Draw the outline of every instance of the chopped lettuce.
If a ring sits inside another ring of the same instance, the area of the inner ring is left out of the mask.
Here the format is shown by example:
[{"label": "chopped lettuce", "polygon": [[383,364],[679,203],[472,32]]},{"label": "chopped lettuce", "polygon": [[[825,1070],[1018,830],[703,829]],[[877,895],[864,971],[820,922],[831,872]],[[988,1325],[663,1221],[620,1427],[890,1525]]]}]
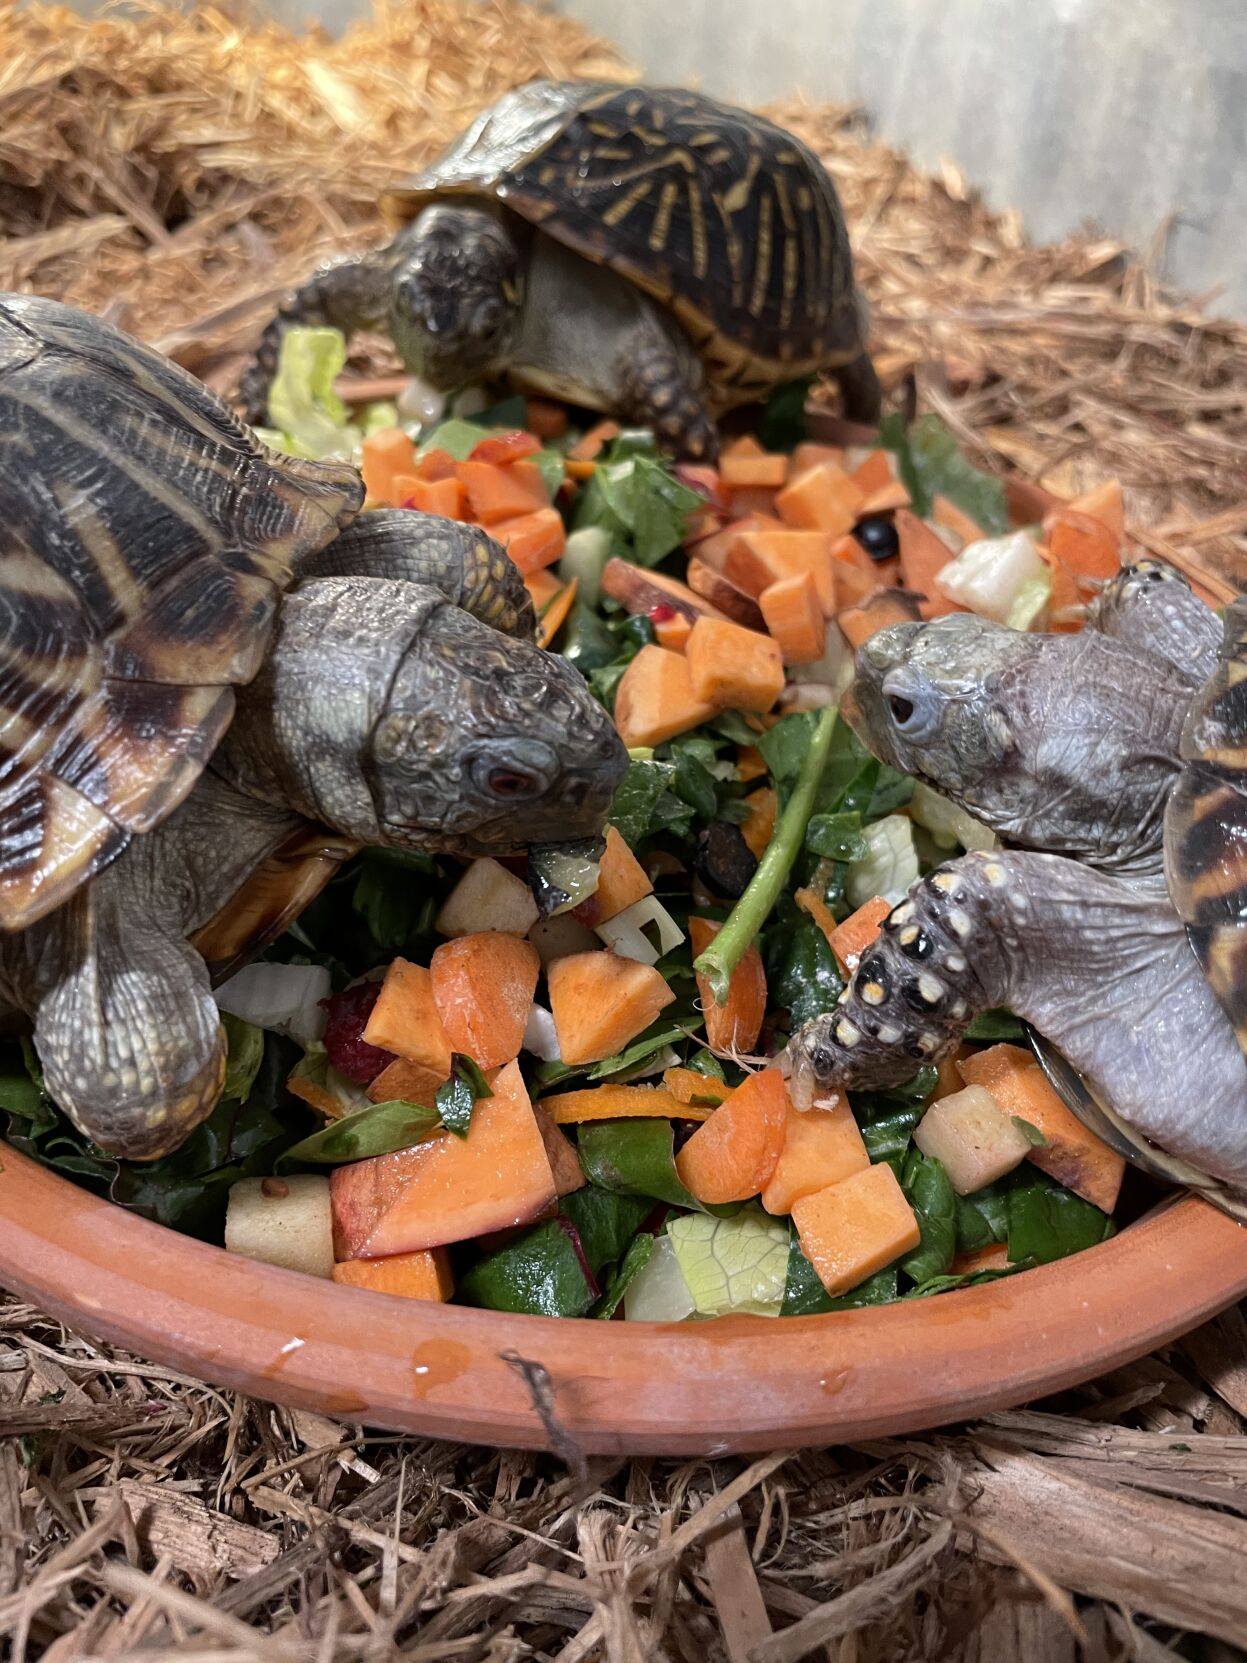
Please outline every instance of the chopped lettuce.
[{"label": "chopped lettuce", "polygon": [[1048,581],[1048,570],[1031,535],[1024,530],[1004,536],[970,543],[936,575],[936,584],[946,597],[995,622],[1008,623],[1013,615],[1033,622],[1035,596],[1040,595],[1040,611],[1047,598],[1042,586]]},{"label": "chopped lettuce", "polygon": [[784,1299],[789,1257],[789,1230],[785,1220],[772,1217],[757,1206],[747,1206],[731,1218],[688,1216],[670,1220],[667,1234],[699,1316],[746,1314],[778,1317]]},{"label": "chopped lettuce", "polygon": [[864,828],[863,835],[868,848],[865,857],[850,864],[846,892],[850,907],[858,908],[877,895],[894,904],[899,903],[920,874],[911,820],[906,816],[888,815]]},{"label": "chopped lettuce", "polygon": [[661,1236],[655,1242],[646,1262],[635,1275],[624,1296],[625,1319],[631,1321],[666,1323],[681,1322],[694,1315],[696,1308],[676,1255],[674,1244],[669,1236]]},{"label": "chopped lettuce", "polygon": [[964,809],[923,782],[915,782],[910,804],[910,818],[930,833],[936,844],[945,849],[960,847],[965,850],[989,850],[997,847],[999,841],[994,833]]},{"label": "chopped lettuce", "polygon": [[277,435],[277,446],[298,457],[351,459],[363,437],[363,430],[349,422],[347,408],[333,387],[346,361],[346,340],[338,329],[295,327],[287,331],[280,344],[277,371],[269,391],[269,415]]},{"label": "chopped lettuce", "polygon": [[881,444],[897,455],[900,478],[912,495],[913,511],[922,518],[930,516],[935,496],[944,495],[971,517],[988,536],[1000,535],[1010,528],[1003,484],[999,479],[974,467],[963,455],[955,438],[936,414],[928,414],[907,428],[899,414],[886,417],[881,427]]}]

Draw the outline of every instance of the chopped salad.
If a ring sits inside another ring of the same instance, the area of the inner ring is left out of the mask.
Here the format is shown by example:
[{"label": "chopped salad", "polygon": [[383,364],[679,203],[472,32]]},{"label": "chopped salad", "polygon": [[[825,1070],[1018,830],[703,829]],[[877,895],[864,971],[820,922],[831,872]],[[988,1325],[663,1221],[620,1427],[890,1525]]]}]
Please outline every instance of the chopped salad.
[{"label": "chopped salad", "polygon": [[29,1043],[7,1049],[0,1089],[12,1144],[124,1206],[252,1257],[375,1291],[546,1315],[672,1322],[740,1312],[782,1317],[931,1295],[1057,1259],[1111,1234],[1124,1165],[1060,1104],[1007,1011],[978,1018],[957,1054],[896,1089],[835,1095],[799,1111],[776,1061],[800,1024],[830,1009],[887,913],[915,879],[957,850],[991,846],[992,834],[938,794],[871,758],[836,712],[857,645],[884,624],[965,608],[1023,629],[1077,629],[1089,583],[1116,569],[1122,532],[1120,491],[1110,485],[1030,526],[1012,523],[1001,482],[971,466],[937,418],[885,422],[877,445],[853,450],[809,442],[803,433],[804,386],[777,394],[757,432],[726,441],[718,467],[669,464],[647,433],[589,420],[547,401],[517,399],[413,433],[387,404],[349,416],[333,389],[344,346],[333,330],[291,330],[273,391],[271,443],[303,455],[356,454],[372,506],[387,505],[475,522],[509,550],[535,601],[542,645],[574,663],[614,719],[631,757],[603,841],[467,862],[376,848],[348,864],[276,945],[217,991],[230,1045],[220,1104],[175,1154],[146,1165],[117,1161],[83,1139],[48,1098]]}]

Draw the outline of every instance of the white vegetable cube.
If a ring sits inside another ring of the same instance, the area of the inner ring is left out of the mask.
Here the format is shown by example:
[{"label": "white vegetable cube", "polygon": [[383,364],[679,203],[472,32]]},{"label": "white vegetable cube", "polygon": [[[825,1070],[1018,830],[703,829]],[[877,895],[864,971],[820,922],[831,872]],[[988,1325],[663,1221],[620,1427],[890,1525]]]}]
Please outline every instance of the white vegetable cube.
[{"label": "white vegetable cube", "polygon": [[1008,536],[978,541],[967,545],[957,557],[937,573],[935,583],[944,595],[975,613],[1002,623],[1008,621],[1011,610],[1025,586],[1047,576],[1047,569],[1034,541],[1026,531],[1019,531]]},{"label": "white vegetable cube", "polygon": [[325,1279],[330,1279],[334,1262],[332,1213],[329,1180],[317,1174],[288,1177],[245,1179],[234,1184],[229,1193],[225,1230],[225,1250],[243,1257]]},{"label": "white vegetable cube", "polygon": [[525,936],[539,918],[539,908],[526,882],[491,858],[480,858],[471,863],[445,902],[435,921],[435,928],[443,935],[453,938],[484,931]]},{"label": "white vegetable cube", "polygon": [[1032,1145],[1023,1131],[989,1091],[979,1086],[969,1086],[932,1104],[913,1132],[914,1142],[924,1155],[942,1162],[954,1190],[961,1195],[968,1195],[1014,1170],[1029,1153]]},{"label": "white vegetable cube", "polygon": [[524,1051],[547,1062],[561,1062],[556,1029],[552,1014],[548,1009],[534,1001],[529,1012],[522,1047]]},{"label": "white vegetable cube", "polygon": [[593,931],[580,920],[568,912],[541,919],[527,931],[528,939],[537,950],[544,970],[551,963],[559,959],[598,949],[601,944]]},{"label": "white vegetable cube", "polygon": [[929,832],[936,843],[946,849],[958,846],[966,850],[990,850],[997,847],[999,840],[991,830],[961,807],[923,782],[917,781],[908,807],[910,818]]},{"label": "white vegetable cube", "polygon": [[868,847],[866,856],[849,866],[846,881],[846,892],[849,903],[855,909],[879,895],[894,905],[900,902],[919,876],[919,861],[913,835],[913,824],[907,816],[889,815],[862,829]]},{"label": "white vegetable cube", "polygon": [[219,1009],[264,1029],[288,1035],[306,1047],[320,1040],[324,1033],[327,1014],[321,1002],[329,998],[332,988],[329,971],[320,965],[298,965],[258,962],[246,966],[214,991],[214,999]]}]

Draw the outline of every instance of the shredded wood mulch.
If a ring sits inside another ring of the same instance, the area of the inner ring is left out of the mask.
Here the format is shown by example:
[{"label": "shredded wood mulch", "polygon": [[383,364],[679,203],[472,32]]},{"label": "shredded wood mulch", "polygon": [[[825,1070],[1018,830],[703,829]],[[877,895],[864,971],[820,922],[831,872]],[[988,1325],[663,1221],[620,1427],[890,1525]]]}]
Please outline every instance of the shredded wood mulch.
[{"label": "shredded wood mulch", "polygon": [[[203,1663],[546,1659],[566,1663],[930,1663],[1149,1663],[1174,1656],[1228,1663],[1247,1627],[1247,1320],[1234,1310],[1170,1350],[1054,1401],[932,1436],[752,1461],[576,1462],[390,1438],[239,1398],[69,1334],[30,1307],[0,1306],[0,1633],[13,1660],[193,1659]],[[572,23],[504,0],[396,0],[334,41],[204,7],[94,17],[0,0],[0,286],[59,295],[113,317],[227,390],[277,296],[320,259],[378,237],[377,188],[435,151],[505,87],[533,76],[628,75],[616,53]],[[933,179],[876,141],[854,113],[794,101],[775,111],[827,160],[845,199],[887,383],[941,413],[975,456],[1067,493],[1118,474],[1144,541],[1247,580],[1247,329],[1154,282],[1152,263],[1093,233],[1050,248],[1028,245],[1014,216],[989,214],[950,167]],[[369,373],[390,368],[383,345],[364,342],[354,364]]]}]

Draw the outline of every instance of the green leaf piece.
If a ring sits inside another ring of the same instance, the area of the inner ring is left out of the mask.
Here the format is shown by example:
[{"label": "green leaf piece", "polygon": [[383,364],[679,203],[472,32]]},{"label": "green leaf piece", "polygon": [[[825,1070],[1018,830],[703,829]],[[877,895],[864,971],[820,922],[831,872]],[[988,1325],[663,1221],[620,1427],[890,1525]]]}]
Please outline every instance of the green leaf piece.
[{"label": "green leaf piece", "polygon": [[478,1100],[492,1097],[493,1093],[479,1067],[471,1057],[460,1053],[452,1053],[450,1076],[435,1092],[435,1105],[443,1126],[460,1139],[467,1138],[475,1105]]},{"label": "green leaf piece", "polygon": [[1007,1204],[1008,1220],[1008,1258],[1013,1263],[1028,1259],[1040,1264],[1052,1262],[1105,1240],[1113,1233],[1112,1219],[1070,1191],[1049,1181],[1033,1181],[1009,1191]]},{"label": "green leaf piece", "polygon": [[591,1183],[620,1194],[644,1196],[690,1210],[702,1210],[677,1176],[674,1155],[674,1133],[670,1121],[655,1118],[602,1121],[584,1124],[579,1128],[578,1145],[581,1166]]},{"label": "green leaf piece", "polygon": [[227,1061],[226,1072],[221,1099],[246,1104],[263,1059],[265,1044],[264,1030],[230,1013],[222,1012],[221,1019],[227,1038]]},{"label": "green leaf piece", "polygon": [[785,1221],[768,1215],[760,1206],[747,1206],[730,1219],[693,1215],[670,1219],[666,1230],[698,1315],[709,1317],[736,1314],[778,1316],[784,1299],[789,1255],[789,1232]]},{"label": "green leaf piece", "polygon": [[441,1122],[437,1110],[402,1100],[393,1100],[375,1104],[331,1122],[285,1151],[277,1164],[280,1171],[302,1164],[336,1166],[409,1148],[441,1130]]},{"label": "green leaf piece", "polygon": [[956,1251],[956,1197],[942,1162],[912,1150],[907,1158],[902,1179],[902,1187],[915,1213],[921,1234],[920,1244],[900,1260],[899,1269],[914,1282],[921,1285],[949,1272]]},{"label": "green leaf piece", "polygon": [[620,1261],[607,1276],[602,1297],[590,1313],[594,1319],[608,1320],[613,1317],[623,1301],[629,1288],[650,1261],[655,1248],[655,1237],[645,1232],[635,1235]]},{"label": "green leaf piece", "polygon": [[594,1276],[620,1258],[650,1212],[653,1204],[648,1197],[624,1194],[589,1184],[563,1198],[559,1210],[577,1229],[585,1259]]},{"label": "green leaf piece", "polygon": [[457,1297],[467,1304],[505,1312],[564,1317],[586,1316],[600,1293],[587,1268],[574,1230],[567,1219],[553,1219],[539,1225],[480,1260],[459,1278]]}]

